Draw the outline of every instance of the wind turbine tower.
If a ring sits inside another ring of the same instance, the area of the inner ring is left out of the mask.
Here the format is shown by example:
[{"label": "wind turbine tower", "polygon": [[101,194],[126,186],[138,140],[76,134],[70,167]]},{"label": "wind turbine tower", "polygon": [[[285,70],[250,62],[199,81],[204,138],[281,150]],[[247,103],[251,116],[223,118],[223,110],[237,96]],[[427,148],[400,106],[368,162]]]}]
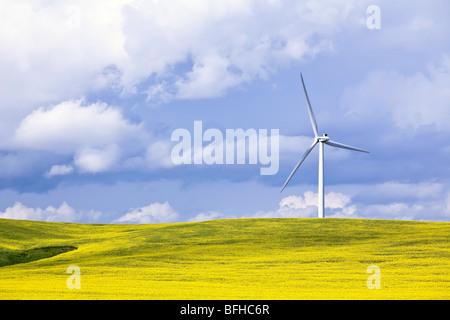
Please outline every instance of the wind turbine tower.
[{"label": "wind turbine tower", "polygon": [[334,147],[356,151],[368,153],[370,152],[368,151],[350,146],[337,142],[331,140],[326,133],[319,137],[317,124],[309,99],[304,82],[302,74],[300,74],[307,105],[311,123],[315,136],[312,144],[305,152],[299,161],[294,168],[281,189],[280,193],[283,191],[295,173],[306,158],[316,145],[319,144],[319,165],[318,172],[319,170],[318,179],[318,218],[325,218],[325,213],[324,209],[325,207],[324,184],[324,144]]}]

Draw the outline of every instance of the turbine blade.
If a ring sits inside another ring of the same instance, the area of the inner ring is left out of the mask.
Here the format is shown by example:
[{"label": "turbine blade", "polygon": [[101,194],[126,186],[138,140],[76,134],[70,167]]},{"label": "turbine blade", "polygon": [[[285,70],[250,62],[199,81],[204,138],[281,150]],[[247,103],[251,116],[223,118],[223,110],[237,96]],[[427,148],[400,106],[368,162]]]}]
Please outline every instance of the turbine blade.
[{"label": "turbine blade", "polygon": [[329,141],[324,141],[325,144],[335,147],[340,148],[352,150],[362,152],[369,153],[369,151],[357,148],[340,143],[334,141],[328,140]]},{"label": "turbine blade", "polygon": [[309,99],[304,82],[302,75],[303,74],[300,74],[306,100],[310,119],[315,136],[316,137],[318,137],[318,129],[316,120],[310,103]]},{"label": "turbine blade", "polygon": [[280,191],[280,193],[282,192],[292,177],[309,154],[318,142],[318,141],[316,138],[313,143],[305,152],[302,157],[297,164],[287,179]]}]

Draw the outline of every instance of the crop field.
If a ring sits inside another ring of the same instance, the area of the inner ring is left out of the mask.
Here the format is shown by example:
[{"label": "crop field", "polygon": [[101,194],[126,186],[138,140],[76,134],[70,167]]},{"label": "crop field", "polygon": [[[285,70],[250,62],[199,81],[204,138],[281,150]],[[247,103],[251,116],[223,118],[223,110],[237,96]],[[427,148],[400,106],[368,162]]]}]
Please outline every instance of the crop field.
[{"label": "crop field", "polygon": [[[388,220],[342,219],[287,219],[234,219],[187,223],[137,225],[133,224],[77,224],[0,219],[0,299],[198,299],[439,299],[450,299],[450,223]],[[73,275],[67,271],[70,266],[77,266],[81,272],[76,279],[81,287],[69,289],[68,281]],[[372,273],[374,267],[379,273]]]}]

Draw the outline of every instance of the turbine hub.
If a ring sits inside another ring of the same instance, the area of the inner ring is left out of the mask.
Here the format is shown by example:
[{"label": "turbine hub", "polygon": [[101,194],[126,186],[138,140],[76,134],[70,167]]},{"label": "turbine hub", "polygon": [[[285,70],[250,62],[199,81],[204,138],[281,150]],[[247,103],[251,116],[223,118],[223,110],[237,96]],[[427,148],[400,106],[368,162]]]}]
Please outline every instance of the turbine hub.
[{"label": "turbine hub", "polygon": [[324,133],[322,137],[318,137],[318,141],[323,142],[328,141],[329,139],[328,134],[326,133]]}]

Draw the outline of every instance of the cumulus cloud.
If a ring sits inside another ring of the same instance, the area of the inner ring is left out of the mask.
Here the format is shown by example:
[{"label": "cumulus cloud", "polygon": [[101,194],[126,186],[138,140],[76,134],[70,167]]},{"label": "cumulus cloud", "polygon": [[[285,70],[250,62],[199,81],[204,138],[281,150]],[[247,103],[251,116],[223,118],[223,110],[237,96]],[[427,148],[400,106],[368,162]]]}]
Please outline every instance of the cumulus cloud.
[{"label": "cumulus cloud", "polygon": [[21,122],[16,130],[14,140],[17,145],[31,149],[46,150],[62,153],[66,152],[69,153],[75,150],[87,147],[100,147],[112,143],[117,143],[126,138],[140,133],[140,125],[130,123],[123,115],[120,109],[109,106],[105,103],[86,103],[82,100],[71,100],[62,102],[56,105],[45,108],[41,107],[26,116]]},{"label": "cumulus cloud", "polygon": [[429,65],[426,73],[418,72],[411,75],[405,75],[398,72],[385,70],[376,70],[371,72],[358,84],[347,88],[342,97],[341,103],[347,111],[349,117],[353,117],[366,122],[370,119],[374,121],[392,121],[395,126],[402,131],[413,132],[420,127],[427,126],[433,126],[440,131],[449,131],[450,109],[449,105],[450,97],[450,58],[444,55],[439,62]]},{"label": "cumulus cloud", "polygon": [[76,153],[74,160],[75,165],[79,168],[81,172],[85,172],[94,173],[103,172],[111,168],[116,162],[119,156],[119,151],[117,145],[113,144],[101,149],[86,148]]},{"label": "cumulus cloud", "polygon": [[203,212],[198,214],[194,217],[188,220],[190,222],[195,222],[211,220],[218,219],[224,217],[221,213],[214,211],[210,211],[206,212]]},{"label": "cumulus cloud", "polygon": [[115,63],[124,57],[121,8],[127,1],[109,1],[107,5],[85,1],[77,1],[76,5],[71,1],[60,1],[49,4],[42,1],[20,1],[6,0],[1,2],[0,13],[0,41],[2,49],[0,55],[0,68],[7,77],[1,77],[2,99],[6,106],[14,105],[23,108],[22,103],[28,108],[34,103],[40,103],[64,99],[74,95],[78,95],[91,87],[96,76],[107,66]]},{"label": "cumulus cloud", "polygon": [[[124,12],[125,47],[129,56],[137,63],[122,64],[119,68],[123,71],[122,80],[124,85],[132,85],[154,73],[160,75],[160,80],[148,87],[149,98],[154,99],[160,96],[164,99],[189,99],[213,97],[222,95],[229,89],[256,78],[266,78],[276,66],[285,65],[314,55],[319,52],[330,50],[331,44],[331,36],[343,29],[357,24],[356,19],[345,20],[355,8],[352,3],[341,1],[299,3],[293,0],[283,4],[277,1],[245,1],[204,1],[194,2],[190,1],[164,2],[145,1],[139,5],[128,6]],[[185,71],[174,76],[173,69],[178,68]],[[165,53],[163,58],[159,52]]]},{"label": "cumulus cloud", "polygon": [[446,221],[450,216],[448,202],[450,198],[447,184],[434,182],[402,183],[394,181],[384,182],[386,183],[346,186],[340,186],[349,201],[344,207],[340,215],[335,214],[336,217],[344,217],[351,212],[351,217],[370,219],[395,219],[418,220],[425,220]]},{"label": "cumulus cloud", "polygon": [[166,223],[173,222],[178,218],[178,213],[172,208],[168,202],[162,203],[156,202],[144,207],[136,208],[131,210],[121,217],[113,221],[113,223],[137,223],[141,224],[160,223]]},{"label": "cumulus cloud", "polygon": [[438,220],[446,221],[450,217],[450,213],[448,203],[450,195],[447,184],[432,182],[410,183],[387,182],[380,184],[358,186],[358,191],[355,197],[363,195],[364,203],[358,203],[356,212],[360,218],[392,219],[425,220]]},{"label": "cumulus cloud", "polygon": [[61,222],[76,222],[80,220],[84,217],[92,221],[96,220],[100,217],[101,213],[97,211],[91,210],[87,212],[78,212],[64,201],[58,208],[51,206],[46,207],[45,209],[28,207],[19,202],[15,202],[14,206],[6,208],[5,212],[0,212],[0,218],[10,219],[31,220]]},{"label": "cumulus cloud", "polygon": [[[335,36],[350,30],[365,30],[365,4],[358,1],[283,1],[265,0],[215,1],[151,1],[115,0],[100,4],[89,1],[58,1],[50,5],[42,1],[20,1],[6,0],[1,3],[0,36],[0,71],[4,76],[0,78],[0,103],[3,119],[13,117],[15,122],[28,114],[37,106],[70,100],[100,89],[110,89],[127,94],[146,94],[150,100],[190,99],[219,96],[228,90],[255,79],[266,78],[280,66],[285,66],[320,53],[334,50]],[[395,18],[400,26],[413,24],[397,36],[387,37],[399,41],[410,35],[417,44],[415,30],[430,29],[434,32],[448,29],[429,18],[435,14],[443,15],[437,5],[420,6],[420,14],[413,16],[407,13],[417,7],[400,4],[393,6],[394,11],[406,11]],[[427,33],[420,35],[422,39],[430,39]]]},{"label": "cumulus cloud", "polygon": [[[311,191],[307,191],[301,196],[292,195],[281,199],[278,210],[272,211],[260,211],[251,216],[253,217],[291,218],[293,217],[300,218],[317,217],[317,212],[318,194]],[[340,193],[334,192],[330,192],[325,195],[325,208],[329,209],[326,215],[328,217],[355,217],[356,206],[352,205],[350,196]]]},{"label": "cumulus cloud", "polygon": [[[97,173],[111,169],[117,164],[123,150],[134,151],[145,148],[145,144],[148,138],[147,134],[143,129],[141,124],[133,124],[124,117],[120,109],[110,106],[105,103],[86,103],[82,100],[70,100],[45,108],[41,107],[31,113],[23,119],[16,130],[13,140],[16,148],[48,151],[63,154],[73,155],[74,165],[81,172]],[[49,177],[73,172],[74,168],[68,165],[62,166],[54,165],[45,176]]]},{"label": "cumulus cloud", "polygon": [[[85,0],[74,2],[69,0],[56,2],[3,0],[0,9],[0,72],[4,76],[0,77],[0,109],[14,107],[8,114],[22,117],[38,105],[73,99],[90,92],[107,88],[127,94],[144,93],[152,100],[161,98],[166,101],[173,98],[186,99],[219,96],[229,89],[258,78],[266,78],[280,66],[286,66],[317,54],[335,50],[336,35],[365,30],[365,11],[367,3],[354,0],[301,1],[251,0],[227,1],[207,0],[203,1],[179,0],[155,1],[113,0],[102,4]],[[433,40],[432,45],[444,38],[448,25],[441,2],[432,1],[426,5],[397,3],[388,5],[396,18],[390,21],[390,29],[383,30],[383,42],[370,45],[385,47],[392,45],[417,49],[425,41]]]},{"label": "cumulus cloud", "polygon": [[[330,49],[333,35],[357,24],[357,19],[350,14],[357,12],[357,1],[342,1],[300,2],[292,0],[283,3],[271,0],[209,1],[148,1],[116,0],[101,4],[90,1],[58,1],[49,5],[44,1],[20,1],[6,0],[1,3],[0,40],[2,48],[0,55],[0,69],[5,76],[0,78],[1,106],[16,106],[22,116],[37,104],[68,100],[86,93],[107,88],[127,94],[146,93],[153,99],[157,97],[188,99],[222,95],[226,90],[256,78],[264,78],[273,71],[276,65],[285,65]],[[141,83],[151,77],[156,78],[142,89]]]},{"label": "cumulus cloud", "polygon": [[414,203],[400,202],[394,202],[361,206],[358,211],[358,215],[362,218],[373,219],[371,218],[380,219],[391,219],[414,220],[424,220],[445,221],[449,221],[450,213],[446,208],[445,200],[433,200],[435,201],[430,201]]},{"label": "cumulus cloud", "polygon": [[73,166],[69,165],[53,165],[50,169],[45,175],[46,177],[50,177],[60,175],[66,175],[72,173],[74,170]]},{"label": "cumulus cloud", "polygon": [[[328,192],[325,196],[326,218],[349,218],[382,219],[425,220],[447,221],[450,216],[450,194],[443,183],[408,183],[388,182],[380,184],[354,186],[350,189],[345,186],[340,187],[346,192]],[[302,218],[317,217],[317,192],[307,191],[301,196],[293,195],[282,198],[277,209],[270,211],[260,211],[245,217],[272,217],[277,218],[298,217]],[[363,202],[359,201],[361,197],[365,198]]]}]

